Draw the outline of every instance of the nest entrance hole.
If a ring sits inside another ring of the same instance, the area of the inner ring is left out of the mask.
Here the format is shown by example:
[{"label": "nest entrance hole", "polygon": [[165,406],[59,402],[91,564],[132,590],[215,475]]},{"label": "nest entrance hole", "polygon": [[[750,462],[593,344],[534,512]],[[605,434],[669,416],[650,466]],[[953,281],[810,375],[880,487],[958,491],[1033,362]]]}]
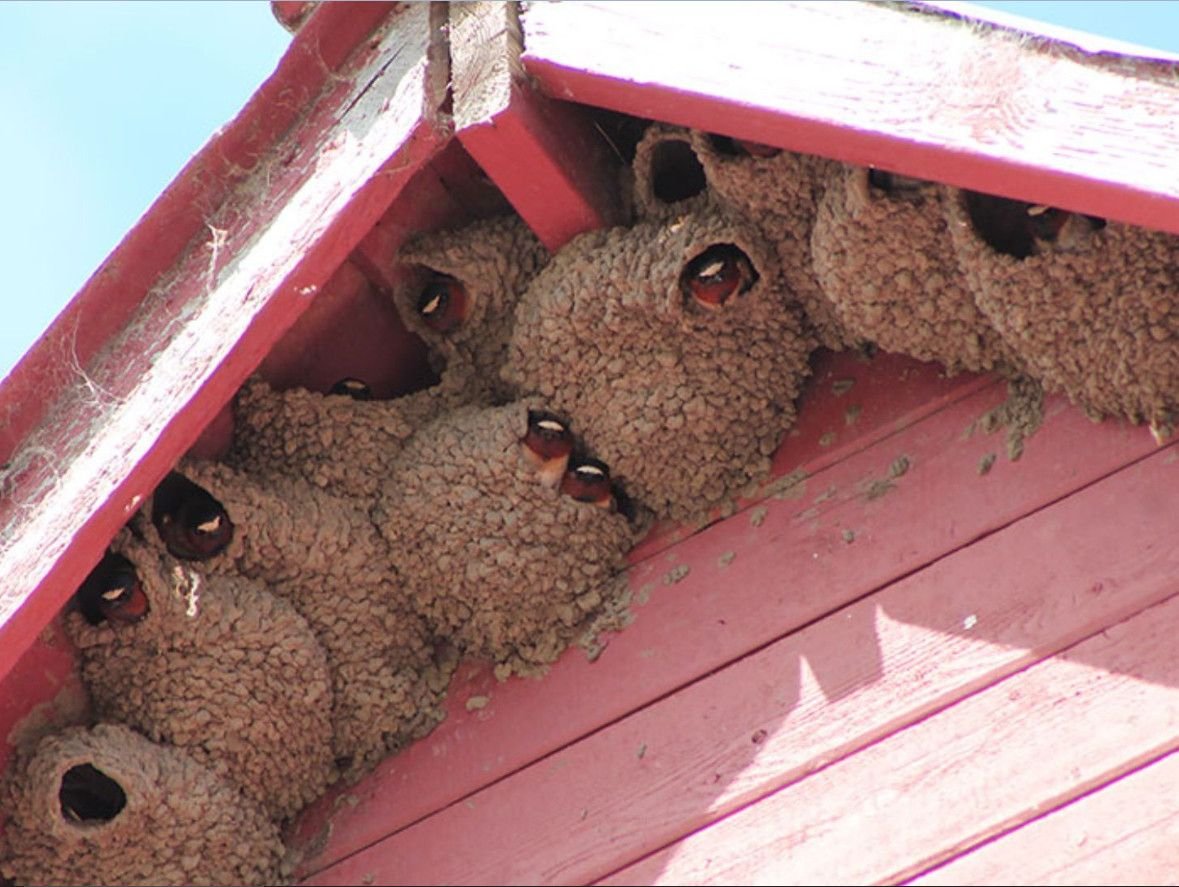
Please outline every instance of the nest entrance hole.
[{"label": "nest entrance hole", "polygon": [[707,179],[703,168],[690,144],[682,139],[668,139],[658,144],[652,153],[651,168],[651,184],[653,195],[660,201],[668,204],[682,201],[702,193],[707,186]]},{"label": "nest entrance hole", "polygon": [[59,793],[59,800],[63,817],[69,822],[80,823],[104,823],[114,820],[125,808],[127,800],[124,790],[116,781],[91,764],[79,764],[68,769],[62,777]]},{"label": "nest entrance hole", "polygon": [[995,251],[1020,259],[1039,254],[1057,243],[1065,244],[1075,239],[1077,230],[1086,234],[1099,231],[1106,226],[1106,221],[1101,218],[978,192],[964,191],[962,197],[974,232]]}]

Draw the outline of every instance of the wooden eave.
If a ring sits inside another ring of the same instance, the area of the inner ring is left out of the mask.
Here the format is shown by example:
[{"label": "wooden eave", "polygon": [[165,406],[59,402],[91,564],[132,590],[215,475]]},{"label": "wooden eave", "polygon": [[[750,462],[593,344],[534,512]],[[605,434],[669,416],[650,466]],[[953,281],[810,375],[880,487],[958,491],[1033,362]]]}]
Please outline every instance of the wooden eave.
[{"label": "wooden eave", "polygon": [[[378,280],[404,237],[496,207],[481,170],[550,248],[620,218],[617,153],[581,105],[664,121],[1179,233],[1179,106],[1172,68],[1147,60],[1088,55],[1068,45],[996,43],[987,27],[963,28],[950,17],[861,2],[684,4],[592,3],[532,3],[521,16],[499,4],[326,3],[310,12],[277,70],[235,119],[196,155],[0,387],[0,493],[0,677],[8,674],[58,612],[124,522],[181,456],[195,446],[216,452],[227,405],[243,381],[267,359],[277,362],[329,281],[347,259]],[[782,627],[801,628],[830,612],[834,597],[809,595],[771,602],[757,596],[775,562],[759,561],[736,572],[723,617],[741,625],[719,633],[708,603],[682,613],[664,596],[594,664],[563,660],[545,681],[496,685],[493,711],[473,714],[462,702],[493,688],[485,671],[462,675],[449,718],[434,734],[383,765],[342,804],[339,791],[307,811],[296,832],[312,851],[300,872],[313,884],[426,877],[458,883],[516,871],[518,844],[480,842],[479,854],[442,851],[468,829],[496,835],[495,810],[520,812],[501,828],[529,834],[524,860],[552,881],[643,879],[643,863],[626,873],[610,866],[620,851],[656,869],[703,810],[660,781],[643,736],[659,710],[709,711],[709,698],[672,692],[723,668],[733,697],[826,654]],[[1067,467],[1053,457],[1087,433],[1084,417],[1062,409],[1051,415],[1026,462],[1044,475],[1034,495],[1013,489],[952,496],[936,516],[922,506],[928,491],[900,484],[893,515],[870,515],[853,529],[905,555],[887,564],[851,556],[834,573],[804,572],[799,581],[841,583],[840,607],[891,583],[887,606],[899,617],[929,594],[933,576],[905,575],[944,557],[953,583],[1003,565],[1028,567],[1017,531],[1051,537],[1060,519],[1082,532],[1081,551],[1101,548],[1101,526],[1083,517],[1094,510],[1138,529],[1160,573],[1179,566],[1159,551],[1179,522],[1166,514],[1146,523],[1126,496],[1159,498],[1169,474],[1145,431],[1107,432]],[[797,468],[846,489],[881,471],[879,444],[934,464],[968,421],[1003,399],[995,379],[947,379],[887,361],[855,377],[860,391],[890,392],[887,411],[866,415],[832,447],[820,443],[828,419],[842,414],[830,363],[816,369],[814,412],[775,458],[779,481]],[[1146,578],[1131,590],[1098,596],[1050,639],[1027,626],[1002,637],[1004,649],[970,665],[955,694],[921,697],[906,715],[916,723],[982,686],[1041,663],[1021,679],[1029,694],[1069,675],[1044,657],[1168,597],[1174,589]],[[830,738],[828,714],[765,746],[767,777],[753,786],[737,779],[708,808],[717,820],[819,768],[833,748],[867,747],[897,723],[852,726],[843,745]],[[624,834],[615,826],[626,815],[608,793],[577,782],[578,766],[624,747],[656,794],[643,805],[685,813],[663,832]],[[664,552],[693,567],[689,588],[751,522],[743,511],[709,534],[662,528],[633,553],[635,591],[665,582]],[[587,799],[581,821],[605,811],[613,827],[583,828],[527,801],[547,789]],[[859,870],[848,855],[846,877],[894,879],[918,874],[936,862],[904,847],[887,858],[893,869]],[[753,737],[769,699],[750,691],[740,725]],[[823,506],[832,525],[852,529],[850,499]],[[790,796],[821,815],[823,782]],[[804,712],[828,698],[812,681],[793,702]],[[1123,772],[1168,751],[1145,744],[1128,755]],[[737,847],[749,836],[736,816],[716,840]],[[718,749],[718,779],[749,757]],[[979,694],[980,719],[1001,715],[1000,696]],[[879,687],[880,696],[918,692],[902,677]],[[785,530],[792,518],[779,502],[762,517]],[[1096,783],[1095,768],[1060,796],[1076,797]],[[970,742],[931,727],[925,742]],[[660,642],[692,656],[649,658]],[[987,821],[976,841],[1002,833],[1007,823]],[[951,597],[943,604],[947,625],[963,619]],[[966,543],[985,536],[989,544],[950,560]],[[1111,553],[1110,570],[1134,559],[1130,550]],[[1031,745],[1029,764],[1059,750]],[[888,628],[884,657],[905,634]],[[851,649],[864,640],[852,624],[845,639]],[[1059,499],[1068,503],[1037,516],[1036,508]],[[706,845],[694,864],[725,847]],[[1070,568],[1086,582],[1088,562]]]}]

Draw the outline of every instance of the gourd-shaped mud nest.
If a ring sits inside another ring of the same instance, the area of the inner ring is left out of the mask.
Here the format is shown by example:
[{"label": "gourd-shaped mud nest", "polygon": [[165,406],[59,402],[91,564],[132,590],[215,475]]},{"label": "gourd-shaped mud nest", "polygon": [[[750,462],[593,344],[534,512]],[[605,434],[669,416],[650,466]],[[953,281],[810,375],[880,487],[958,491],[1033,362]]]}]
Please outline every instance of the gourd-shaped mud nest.
[{"label": "gourd-shaped mud nest", "polygon": [[1122,415],[1136,422],[1148,421],[1159,438],[1171,434],[1179,397],[1179,237],[1054,208],[958,190],[946,204],[947,217],[962,270],[979,307],[1010,348],[1048,390],[1062,390],[1093,416]]},{"label": "gourd-shaped mud nest", "polygon": [[216,575],[241,575],[263,583],[276,595],[288,601],[305,619],[326,655],[332,690],[331,719],[335,754],[346,776],[355,776],[435,725],[441,717],[441,698],[457,661],[436,644],[423,620],[413,611],[395,571],[389,547],[372,521],[368,499],[336,497],[295,478],[276,477],[262,482],[217,463],[187,462],[181,466],[187,479],[224,508],[235,524],[232,539],[217,556],[199,563],[199,568]]},{"label": "gourd-shaped mud nest", "polygon": [[[567,420],[548,412],[542,401],[520,401],[500,407],[464,407],[442,417],[418,433],[402,453],[385,484],[375,516],[389,542],[397,570],[416,609],[438,635],[446,638],[465,655],[495,661],[498,675],[533,672],[557,658],[570,642],[593,627],[594,620],[610,613],[627,553],[636,535],[619,490],[611,484],[610,469],[579,449]],[[548,451],[544,435],[557,447]]]},{"label": "gourd-shaped mud nest", "polygon": [[327,659],[305,620],[287,603],[245,579],[233,576],[206,577],[125,531],[79,590],[79,609],[66,615],[66,628],[81,653],[81,675],[92,696],[97,717],[134,727],[152,740],[185,749],[196,760],[235,785],[277,819],[288,817],[316,798],[335,777],[330,718],[332,699]]},{"label": "gourd-shaped mud nest", "polygon": [[724,212],[752,227],[772,247],[773,259],[788,291],[802,308],[810,330],[823,345],[837,350],[857,344],[856,338],[842,326],[816,277],[811,254],[811,241],[818,201],[833,161],[700,131],[653,123],[637,146],[633,165],[634,203],[640,219],[670,218],[703,202],[719,206]]},{"label": "gourd-shaped mud nest", "polygon": [[517,216],[476,222],[461,229],[424,234],[402,248],[397,258],[406,266],[405,281],[391,296],[407,328],[425,339],[438,383],[430,388],[387,400],[370,400],[361,380],[342,380],[328,396],[298,388],[278,392],[261,379],[251,379],[234,400],[235,436],[227,463],[243,472],[266,477],[278,474],[303,478],[329,492],[357,496],[374,496],[391,462],[416,428],[453,408],[470,403],[489,403],[506,399],[499,373],[513,319],[516,298],[547,258],[549,253]]},{"label": "gourd-shaped mud nest", "polygon": [[182,749],[156,744],[123,725],[101,724],[92,728],[69,728],[18,752],[10,764],[0,796],[0,806],[10,817],[0,838],[0,874],[21,884],[171,884],[178,885],[273,884],[280,878],[284,849],[277,829],[259,805]]},{"label": "gourd-shaped mud nest", "polygon": [[798,304],[778,273],[775,253],[752,227],[708,203],[698,202],[680,213],[622,228],[585,233],[564,246],[521,295],[504,377],[522,394],[534,395],[572,422],[590,450],[606,462],[626,491],[659,517],[685,518],[699,515],[768,471],[770,456],[795,418],[794,402],[806,374],[813,340],[805,333]]},{"label": "gourd-shaped mud nest", "polygon": [[942,206],[945,187],[876,170],[841,166],[833,168],[819,207],[813,234],[814,269],[841,325],[856,338],[873,342],[888,351],[905,354],[920,360],[937,360],[950,370],[990,371],[1002,363],[1011,364],[1000,336],[977,306],[959,267]]}]

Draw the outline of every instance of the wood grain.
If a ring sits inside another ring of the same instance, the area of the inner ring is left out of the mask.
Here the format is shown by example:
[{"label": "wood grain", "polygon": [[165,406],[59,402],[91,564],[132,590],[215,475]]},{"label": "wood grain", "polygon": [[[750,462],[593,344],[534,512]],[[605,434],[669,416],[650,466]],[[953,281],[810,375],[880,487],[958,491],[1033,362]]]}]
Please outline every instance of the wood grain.
[{"label": "wood grain", "polygon": [[916,885],[1020,883],[1046,885],[1085,884],[1136,885],[1174,882],[1179,858],[1179,754],[1171,753],[1163,758],[962,855],[928,873],[905,883]]},{"label": "wood grain", "polygon": [[624,223],[619,184],[622,160],[588,118],[574,108],[535,92],[519,64],[520,36],[515,4],[496,2],[475,2],[450,5],[450,44],[453,69],[453,93],[456,134],[469,153],[479,163],[550,251],[555,251],[578,233]]},{"label": "wood grain", "polygon": [[710,4],[680,4],[670,16],[664,3],[533,3],[523,18],[526,71],[552,96],[914,176],[1084,212],[1157,229],[1179,232],[1179,170],[1171,160],[1179,150],[1179,129],[1174,124],[1179,88],[1170,65],[1083,53],[1065,44],[1023,39],[1002,30],[966,24],[948,15],[908,12],[883,4],[860,2],[725,3],[722,11]]}]

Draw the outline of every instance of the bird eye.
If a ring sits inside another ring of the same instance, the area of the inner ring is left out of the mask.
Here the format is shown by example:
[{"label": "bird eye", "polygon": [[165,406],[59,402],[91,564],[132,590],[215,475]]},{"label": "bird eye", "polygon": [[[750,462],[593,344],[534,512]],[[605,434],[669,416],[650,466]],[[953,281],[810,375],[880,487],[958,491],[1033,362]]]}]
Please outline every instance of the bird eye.
[{"label": "bird eye", "polygon": [[734,298],[747,292],[759,279],[747,255],[733,244],[714,244],[687,263],[681,275],[680,286],[684,296],[704,308],[711,311],[719,309]]},{"label": "bird eye", "polygon": [[79,610],[91,625],[98,625],[105,621],[127,624],[138,622],[147,616],[150,608],[149,602],[133,564],[124,556],[108,552],[82,584],[75,596]]},{"label": "bird eye", "polygon": [[356,400],[366,401],[372,399],[372,392],[368,385],[359,379],[348,377],[334,383],[329,391],[330,395],[342,395],[350,397]]},{"label": "bird eye", "polygon": [[182,560],[206,560],[219,554],[228,547],[234,537],[234,526],[222,504],[204,489],[178,472],[171,472],[157,488],[153,497],[152,510],[152,521],[170,554]]},{"label": "bird eye", "polygon": [[469,300],[465,287],[456,279],[448,275],[438,274],[425,285],[418,299],[416,307],[418,313],[428,328],[441,334],[448,334],[459,328],[466,320],[469,309]]}]

